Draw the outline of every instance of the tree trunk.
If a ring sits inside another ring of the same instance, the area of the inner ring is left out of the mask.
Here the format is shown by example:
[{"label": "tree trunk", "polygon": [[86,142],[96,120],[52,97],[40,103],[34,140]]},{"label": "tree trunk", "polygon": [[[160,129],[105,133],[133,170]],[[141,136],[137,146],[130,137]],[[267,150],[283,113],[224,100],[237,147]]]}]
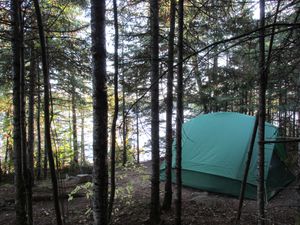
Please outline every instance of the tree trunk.
[{"label": "tree trunk", "polygon": [[159,183],[159,85],[158,81],[159,75],[159,7],[158,0],[151,0],[150,2],[151,38],[152,41],[151,46],[152,46],[151,53],[151,82],[152,86],[151,91],[151,142],[152,164],[151,192],[150,218],[150,222],[157,225],[160,220],[160,214]]},{"label": "tree trunk", "polygon": [[55,168],[54,159],[52,149],[51,136],[50,129],[51,131],[50,122],[50,115],[49,111],[50,93],[49,91],[50,87],[50,81],[48,63],[46,51],[46,46],[45,41],[44,30],[41,13],[38,0],[34,0],[34,5],[36,14],[39,33],[41,49],[42,63],[42,67],[44,78],[44,117],[45,147],[45,151],[47,151],[48,155],[49,164],[51,175],[54,203],[55,208],[57,225],[63,225],[62,219],[59,202],[58,195],[58,187]]},{"label": "tree trunk", "polygon": [[32,42],[31,50],[30,71],[29,89],[29,93],[28,112],[29,116],[28,117],[28,151],[27,149],[28,155],[28,167],[30,172],[31,184],[32,186],[34,183],[34,136],[35,138],[34,131],[34,107],[35,101],[34,103],[35,89],[35,84],[36,72],[35,74],[36,68],[36,61],[34,52],[35,52]]},{"label": "tree trunk", "polygon": [[111,189],[109,207],[109,222],[111,219],[115,195],[115,187],[116,189],[115,180],[115,161],[116,155],[115,157],[116,147],[116,125],[118,117],[119,106],[118,87],[118,67],[119,59],[118,55],[119,41],[118,17],[117,4],[117,0],[113,0],[114,25],[115,32],[114,55],[114,112],[111,131]]},{"label": "tree trunk", "polygon": [[178,11],[178,63],[177,86],[177,107],[176,130],[176,184],[177,188],[176,199],[175,221],[176,225],[181,225],[182,203],[182,198],[181,194],[182,188],[181,163],[182,159],[182,126],[184,117],[183,112],[183,40],[184,18],[184,0],[179,0],[178,5],[179,6]]},{"label": "tree trunk", "polygon": [[72,165],[75,167],[73,168],[77,168],[78,164],[78,149],[77,132],[77,124],[76,107],[75,90],[74,84],[72,84],[71,103],[72,101],[72,126],[73,144],[73,160]]},{"label": "tree trunk", "polygon": [[166,173],[165,192],[163,204],[163,209],[168,211],[171,207],[172,201],[172,143],[172,133],[173,135],[172,126],[173,100],[173,79],[174,49],[174,45],[175,23],[175,18],[176,2],[175,0],[171,0],[170,7],[170,29],[168,43],[168,65],[167,88],[166,112],[166,154],[165,158],[166,162]]},{"label": "tree trunk", "polygon": [[259,63],[260,85],[259,92],[259,142],[258,165],[258,178],[257,195],[258,217],[258,225],[264,225],[265,223],[265,181],[264,183],[265,176],[264,169],[265,155],[265,147],[263,142],[265,138],[265,128],[266,106],[265,108],[266,102],[266,98],[267,76],[265,64],[265,28],[264,30],[265,22],[265,0],[260,0],[260,25],[261,29],[259,35],[259,52],[260,56]]},{"label": "tree trunk", "polygon": [[122,164],[124,166],[125,166],[127,162],[127,132],[126,134],[127,127],[126,129],[127,124],[126,120],[125,103],[125,77],[123,73],[123,79],[122,96],[122,112],[123,124],[122,128],[123,144]]},{"label": "tree trunk", "polygon": [[245,192],[247,183],[248,174],[250,166],[253,153],[253,150],[255,142],[257,132],[258,124],[258,115],[256,115],[255,120],[255,121],[252,133],[250,144],[248,149],[246,165],[245,166],[243,178],[240,191],[239,202],[238,210],[237,215],[237,224],[239,223],[242,209],[244,197]]},{"label": "tree trunk", "polygon": [[20,8],[20,2],[17,0],[12,0],[11,5],[12,33],[12,40],[13,68],[13,104],[14,108],[13,115],[13,134],[14,146],[14,163],[15,175],[14,179],[15,183],[15,199],[16,221],[16,225],[26,225],[27,223],[26,212],[25,208],[26,204],[25,191],[25,185],[23,176],[22,163],[22,141],[21,120],[20,116],[21,116],[20,82],[21,80],[21,52],[22,44],[20,39],[21,35]]},{"label": "tree trunk", "polygon": [[84,113],[82,110],[81,121],[81,166],[84,166],[86,164],[85,155],[85,145],[84,130]]},{"label": "tree trunk", "polygon": [[38,68],[37,67],[38,79],[37,96],[37,115],[36,119],[37,127],[37,180],[40,180],[41,178],[41,156],[42,158],[41,151],[41,135],[40,122],[40,118],[41,100],[41,95],[40,84],[41,86],[40,80],[40,76]]},{"label": "tree trunk", "polygon": [[[21,30],[20,36],[21,44],[21,50],[20,59],[21,65],[20,70],[21,68],[20,77],[20,117],[21,135],[21,139],[22,157],[23,175],[25,186],[26,201],[27,221],[28,225],[29,225],[33,224],[32,205],[32,191],[31,172],[28,165],[29,157],[29,155],[27,147],[26,124],[26,115],[25,110],[26,104],[25,97],[26,95],[25,90],[25,72],[24,49],[24,25],[21,21]],[[22,13],[20,11],[20,16],[21,20],[22,22],[23,21],[22,17]]]},{"label": "tree trunk", "polygon": [[4,169],[4,174],[8,174],[9,172],[7,164],[8,166],[8,160],[10,145],[9,140],[10,134],[8,134],[6,140],[5,156],[4,157],[4,167],[3,171]]},{"label": "tree trunk", "polygon": [[48,173],[48,156],[47,149],[45,147],[46,147],[44,143],[44,153],[43,167],[43,171],[44,179],[47,179]]},{"label": "tree trunk", "polygon": [[[137,102],[136,107],[136,148],[137,160],[137,164],[140,164],[140,154],[139,139],[139,107]],[[138,100],[138,91],[137,89],[136,96],[136,100]]]},{"label": "tree trunk", "polygon": [[93,202],[93,209],[94,225],[104,225],[108,224],[108,176],[107,153],[107,140],[108,136],[107,131],[107,117],[108,110],[106,86],[106,57],[105,24],[105,1],[91,0],[91,26],[92,48],[92,52],[93,68],[92,72],[93,84],[93,144],[94,165],[93,170],[93,187],[94,191]]}]

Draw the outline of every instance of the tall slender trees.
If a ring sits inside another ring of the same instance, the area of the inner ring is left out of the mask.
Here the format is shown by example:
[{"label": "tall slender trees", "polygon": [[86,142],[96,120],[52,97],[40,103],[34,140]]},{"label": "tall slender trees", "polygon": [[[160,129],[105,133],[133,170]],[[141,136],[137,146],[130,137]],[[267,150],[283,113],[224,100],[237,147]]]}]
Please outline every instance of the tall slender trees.
[{"label": "tall slender trees", "polygon": [[93,93],[93,160],[94,164],[93,171],[93,189],[94,193],[93,200],[93,209],[94,225],[104,225],[108,224],[108,176],[107,153],[107,115],[108,109],[106,83],[106,68],[105,23],[105,1],[91,0],[91,18],[92,58],[92,62],[93,66],[92,71]]},{"label": "tall slender trees", "polygon": [[37,113],[36,118],[37,136],[37,180],[40,180],[41,178],[41,159],[42,155],[41,146],[41,134],[40,119],[41,101],[40,78],[40,74],[38,70],[37,71]]},{"label": "tall slender trees", "polygon": [[34,4],[37,20],[41,49],[42,67],[44,78],[44,119],[45,141],[45,151],[47,151],[51,175],[52,186],[53,190],[54,204],[56,216],[57,225],[63,225],[61,214],[59,202],[58,197],[58,187],[56,174],[53,154],[52,149],[51,136],[50,129],[51,131],[50,122],[50,104],[49,106],[50,98],[50,91],[49,93],[50,85],[50,81],[48,63],[47,58],[46,45],[42,17],[38,0],[34,0]]},{"label": "tall slender trees", "polygon": [[159,9],[158,0],[150,0],[150,9],[151,31],[151,48],[151,82],[152,86],[151,91],[151,142],[152,164],[151,192],[150,218],[150,222],[153,224],[157,224],[160,220],[160,210],[159,187],[159,85],[158,81],[159,77]]},{"label": "tall slender trees", "polygon": [[114,45],[114,108],[112,125],[111,130],[111,183],[111,190],[110,194],[109,211],[109,217],[111,217],[113,206],[115,194],[115,173],[116,143],[116,125],[118,117],[119,106],[118,87],[118,64],[119,59],[118,55],[119,41],[118,16],[117,0],[113,0],[114,23],[115,34]]},{"label": "tall slender trees", "polygon": [[182,184],[181,169],[181,165],[182,157],[181,159],[182,151],[182,135],[183,113],[183,40],[184,18],[184,0],[179,0],[178,5],[179,6],[178,11],[178,63],[177,86],[177,107],[176,130],[176,184],[177,188],[176,199],[176,225],[181,225],[181,212],[182,214],[181,203],[182,199],[181,192]]},{"label": "tall slender trees", "polygon": [[166,117],[166,157],[165,155],[166,163],[166,173],[165,192],[163,204],[162,208],[166,210],[170,209],[172,201],[172,176],[171,178],[172,170],[172,136],[173,132],[172,127],[173,100],[173,75],[174,71],[173,67],[174,61],[174,46],[175,24],[175,20],[176,2],[175,0],[171,0],[170,5],[170,28],[168,40],[168,67],[167,84]]},{"label": "tall slender trees", "polygon": [[16,0],[12,0],[11,3],[12,37],[13,68],[13,103],[14,107],[13,118],[13,123],[14,127],[13,134],[14,143],[13,147],[14,151],[15,185],[16,188],[15,195],[16,225],[26,225],[27,223],[25,205],[26,205],[25,192],[25,184],[23,176],[22,163],[22,144],[21,123],[20,118],[21,114],[20,91],[21,69],[21,46],[22,44],[20,40],[21,33],[20,10],[20,1]]},{"label": "tall slender trees", "polygon": [[264,213],[265,207],[264,203],[265,201],[265,193],[264,184],[265,172],[264,174],[265,152],[264,144],[265,132],[266,102],[266,96],[265,98],[266,93],[267,83],[267,71],[265,67],[265,8],[265,0],[260,0],[260,21],[259,44],[259,71],[260,79],[259,86],[260,84],[259,91],[259,142],[258,165],[258,179],[257,194],[258,216],[258,225],[265,225],[265,211]]},{"label": "tall slender trees", "polygon": [[30,171],[30,177],[32,185],[34,182],[34,99],[35,93],[36,67],[36,61],[35,50],[32,43],[30,51],[31,55],[30,64],[30,79],[29,84],[30,82],[29,92],[28,113],[29,114],[28,119],[28,145],[27,149],[28,155],[28,167]]},{"label": "tall slender trees", "polygon": [[75,168],[78,166],[78,149],[77,132],[77,123],[76,106],[76,97],[75,86],[74,82],[75,82],[73,78],[72,79],[72,88],[71,95],[72,113],[72,127],[73,145],[73,159],[72,163]]},{"label": "tall slender trees", "polygon": [[81,155],[80,157],[81,161],[80,159],[81,166],[84,166],[86,164],[85,153],[85,128],[84,130],[85,126],[85,120],[84,115],[85,117],[84,111],[82,111],[81,116],[81,146],[80,144],[81,150]]}]

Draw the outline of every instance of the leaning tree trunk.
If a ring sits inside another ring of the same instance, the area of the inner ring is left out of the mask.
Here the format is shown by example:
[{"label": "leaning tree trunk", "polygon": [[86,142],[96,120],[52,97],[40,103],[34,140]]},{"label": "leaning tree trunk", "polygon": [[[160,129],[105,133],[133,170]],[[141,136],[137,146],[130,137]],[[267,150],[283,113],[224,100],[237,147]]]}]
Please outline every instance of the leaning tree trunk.
[{"label": "leaning tree trunk", "polygon": [[182,157],[182,135],[183,113],[183,42],[184,8],[184,0],[179,0],[178,6],[179,4],[178,15],[179,16],[178,23],[178,63],[177,86],[177,107],[176,130],[176,184],[177,188],[176,199],[176,212],[175,219],[176,225],[181,225],[182,201],[181,191],[182,187],[181,165]]},{"label": "leaning tree trunk", "polygon": [[47,149],[50,170],[52,183],[55,212],[56,212],[56,217],[57,225],[63,225],[61,214],[58,196],[58,187],[56,174],[53,154],[52,149],[51,137],[50,128],[51,130],[50,123],[50,116],[49,109],[50,95],[49,91],[50,87],[50,83],[48,63],[47,59],[45,39],[44,33],[44,29],[42,21],[42,17],[40,9],[38,0],[34,0],[34,5],[36,14],[39,33],[41,49],[42,63],[42,67],[44,78],[44,116],[45,148],[45,152]]},{"label": "leaning tree trunk", "polygon": [[151,190],[150,220],[151,224],[157,224],[160,220],[160,210],[159,187],[159,85],[158,81],[159,77],[159,7],[158,0],[150,0],[151,36],[152,41],[151,64],[151,82],[152,86],[151,91],[151,139],[152,167]]},{"label": "leaning tree trunk", "polygon": [[266,96],[267,76],[265,64],[265,5],[265,0],[260,0],[260,28],[261,28],[259,36],[259,52],[260,56],[259,61],[260,86],[259,91],[259,142],[258,165],[258,178],[257,195],[258,217],[258,225],[265,225],[265,188],[264,183],[265,175],[264,171],[265,153],[264,141],[265,137],[265,132],[266,102]]},{"label": "leaning tree trunk", "polygon": [[14,150],[14,163],[15,175],[14,179],[15,183],[15,200],[16,222],[17,225],[26,225],[27,223],[26,212],[25,208],[26,204],[25,191],[25,185],[23,177],[22,162],[22,150],[21,123],[20,119],[21,113],[20,90],[21,66],[21,47],[20,34],[21,30],[20,13],[20,5],[18,0],[12,0],[11,5],[12,33],[12,38],[13,74],[13,104],[14,108],[13,115],[13,126],[14,124],[13,133],[13,138],[14,142],[13,146]]},{"label": "leaning tree trunk", "polygon": [[114,106],[114,112],[111,131],[111,190],[110,194],[109,211],[109,221],[111,220],[111,216],[112,214],[115,195],[115,187],[116,189],[115,180],[115,161],[116,155],[115,157],[116,147],[116,126],[118,115],[119,107],[118,86],[118,65],[119,61],[118,56],[119,36],[118,21],[117,0],[113,0],[114,23],[115,34],[114,53]]},{"label": "leaning tree trunk", "polygon": [[107,129],[108,105],[107,100],[106,75],[106,57],[105,24],[105,1],[91,0],[91,18],[92,56],[93,67],[92,69],[93,91],[93,153],[94,157],[93,159],[94,163],[93,172],[93,189],[94,193],[93,200],[93,209],[94,225],[104,225],[108,224],[108,183],[107,146],[107,140],[108,136]]},{"label": "leaning tree trunk", "polygon": [[167,88],[166,111],[166,154],[165,158],[166,162],[166,173],[165,192],[163,204],[163,209],[168,211],[171,207],[172,201],[172,143],[172,124],[173,102],[173,78],[174,50],[174,45],[175,23],[176,0],[171,0],[170,7],[170,29],[168,43],[168,65]]}]

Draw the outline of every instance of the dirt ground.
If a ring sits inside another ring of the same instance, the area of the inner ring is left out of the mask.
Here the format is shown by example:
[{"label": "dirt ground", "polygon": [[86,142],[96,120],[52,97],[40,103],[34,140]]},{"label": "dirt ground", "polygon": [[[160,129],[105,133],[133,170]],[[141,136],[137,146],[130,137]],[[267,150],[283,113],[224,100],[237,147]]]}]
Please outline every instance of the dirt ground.
[{"label": "dirt ground", "polygon": [[[149,164],[146,163],[144,168],[119,170],[117,177],[117,184],[120,188],[117,189],[114,214],[113,219],[115,225],[140,225],[147,224],[149,213],[150,187],[150,175]],[[238,200],[232,197],[205,192],[185,187],[183,190],[183,224],[186,225],[228,225],[234,224],[238,206]],[[292,183],[278,194],[270,201],[266,205],[267,224],[272,225],[294,225],[297,214],[297,207],[299,204],[299,196],[296,190],[296,183]],[[36,184],[33,190],[33,200],[34,224],[39,225],[49,225],[56,224],[53,206],[50,181],[43,181]],[[73,200],[68,201],[66,197],[62,200],[66,224],[92,224],[92,216],[87,212],[90,207],[90,200],[86,198],[85,192],[81,190],[74,196]],[[15,224],[14,200],[14,192],[13,185],[9,184],[2,184],[0,187],[0,225],[11,225]],[[244,204],[243,211],[240,224],[251,225],[256,223],[256,201],[250,200],[246,200]],[[174,207],[170,212],[162,213],[162,225],[174,225]],[[64,181],[64,190],[69,194],[78,184],[77,180],[68,179]],[[161,183],[161,197],[163,197],[164,183]]]}]

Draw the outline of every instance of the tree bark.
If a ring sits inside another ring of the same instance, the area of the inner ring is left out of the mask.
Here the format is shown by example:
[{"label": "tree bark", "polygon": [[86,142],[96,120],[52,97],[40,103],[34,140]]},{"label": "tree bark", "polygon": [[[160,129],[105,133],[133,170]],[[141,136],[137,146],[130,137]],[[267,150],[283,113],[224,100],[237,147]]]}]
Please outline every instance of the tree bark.
[{"label": "tree bark", "polygon": [[4,167],[3,171],[4,169],[4,174],[8,174],[9,172],[8,167],[8,163],[9,151],[11,147],[10,146],[9,140],[10,134],[9,132],[6,138],[6,145],[5,152],[4,163]]},{"label": "tree bark", "polygon": [[173,137],[172,136],[173,132],[172,127],[173,100],[173,76],[174,70],[173,72],[174,56],[174,44],[175,26],[176,0],[171,0],[170,5],[170,30],[168,40],[168,64],[167,87],[166,111],[166,154],[165,158],[166,162],[166,173],[165,192],[163,204],[162,208],[165,210],[169,210],[171,208],[172,200],[172,141]]},{"label": "tree bark", "polygon": [[104,225],[108,224],[108,176],[107,153],[107,140],[108,136],[107,131],[107,116],[108,110],[106,81],[107,77],[106,70],[106,63],[105,18],[105,1],[91,0],[91,18],[92,56],[93,67],[92,71],[93,87],[93,157],[94,164],[93,171],[93,189],[94,193],[93,202],[93,209],[94,225]]},{"label": "tree bark", "polygon": [[125,76],[123,72],[123,79],[122,96],[122,112],[123,124],[122,128],[123,144],[122,162],[122,165],[125,166],[127,162],[127,130],[126,126],[127,126],[126,118],[125,105]]},{"label": "tree bark", "polygon": [[26,116],[25,109],[26,105],[25,80],[25,72],[24,49],[24,26],[23,22],[22,13],[20,12],[21,23],[20,42],[21,40],[20,69],[20,115],[21,137],[22,158],[23,176],[25,185],[26,203],[27,222],[28,224],[29,225],[33,224],[32,205],[32,191],[31,172],[28,165],[29,159],[29,155],[27,147],[26,124]]},{"label": "tree bark", "polygon": [[81,119],[81,166],[84,166],[86,164],[85,155],[85,144],[84,129],[84,113],[82,110]]},{"label": "tree bark", "polygon": [[[78,149],[77,132],[77,124],[76,107],[75,90],[74,84],[72,84],[71,103],[72,101],[72,126],[73,144],[73,160],[72,165],[76,168],[78,165]],[[74,82],[74,78],[73,81],[71,82]]]},{"label": "tree bark", "polygon": [[259,33],[259,72],[260,76],[259,99],[259,142],[258,165],[258,176],[257,195],[258,217],[258,225],[264,225],[265,223],[265,181],[264,183],[265,175],[264,171],[265,153],[265,147],[263,142],[265,137],[265,129],[266,107],[266,100],[267,76],[267,71],[265,65],[265,28],[264,30],[265,22],[265,0],[260,0],[260,25],[261,29]]},{"label": "tree bark", "polygon": [[53,154],[52,150],[51,135],[50,130],[51,130],[49,109],[50,95],[49,88],[50,90],[50,81],[48,64],[45,41],[44,30],[41,13],[38,0],[33,0],[37,19],[41,49],[42,63],[42,67],[44,78],[44,117],[45,147],[45,151],[47,151],[48,155],[49,164],[51,175],[54,203],[57,225],[62,225],[63,223],[60,208],[58,196],[58,187],[56,174]]},{"label": "tree bark", "polygon": [[159,75],[159,5],[158,0],[150,0],[150,6],[151,40],[152,41],[151,46],[152,46],[151,53],[151,82],[152,86],[151,91],[151,142],[152,164],[151,192],[150,218],[151,224],[158,224],[160,220],[160,214],[159,183],[159,121],[159,85],[158,81]]},{"label": "tree bark", "polygon": [[41,135],[40,118],[41,100],[41,95],[40,84],[41,86],[40,80],[40,76],[39,71],[37,66],[38,83],[37,90],[37,115],[36,119],[37,127],[37,180],[40,180],[41,178],[41,156],[42,158],[41,151]]},{"label": "tree bark", "polygon": [[114,112],[111,131],[111,188],[109,206],[109,222],[111,219],[115,195],[115,187],[116,189],[115,180],[115,167],[116,159],[115,161],[116,155],[115,157],[116,149],[116,125],[118,117],[119,106],[118,87],[118,67],[119,59],[118,55],[119,41],[118,17],[118,15],[117,0],[113,0],[114,25],[115,32],[114,47]]},{"label": "tree bark", "polygon": [[22,44],[20,39],[21,35],[20,8],[20,1],[16,0],[12,0],[11,3],[12,34],[12,40],[13,68],[13,104],[14,108],[13,115],[13,136],[14,160],[15,178],[14,176],[15,188],[15,199],[16,221],[16,225],[26,225],[27,223],[26,212],[25,208],[26,204],[25,191],[25,184],[23,176],[22,161],[22,149],[21,118],[21,101],[20,97],[21,65],[21,52]]},{"label": "tree bark", "polygon": [[182,150],[182,126],[184,117],[183,112],[183,46],[184,12],[184,0],[179,0],[178,5],[179,6],[178,11],[178,63],[177,86],[177,107],[176,130],[176,185],[177,187],[175,211],[175,221],[176,225],[181,225],[182,203],[182,179],[181,172]]},{"label": "tree bark", "polygon": [[34,131],[34,108],[35,100],[34,102],[35,90],[36,68],[36,64],[35,53],[34,55],[35,50],[32,43],[31,49],[30,72],[29,89],[29,93],[28,112],[29,116],[28,117],[28,151],[27,149],[28,155],[28,167],[30,172],[31,184],[32,186],[34,183],[34,136],[35,138]]},{"label": "tree bark", "polygon": [[[139,138],[139,107],[137,103],[136,106],[136,148],[137,160],[137,164],[140,164],[140,153]],[[138,91],[137,89],[136,95],[136,99],[138,99]]]}]

